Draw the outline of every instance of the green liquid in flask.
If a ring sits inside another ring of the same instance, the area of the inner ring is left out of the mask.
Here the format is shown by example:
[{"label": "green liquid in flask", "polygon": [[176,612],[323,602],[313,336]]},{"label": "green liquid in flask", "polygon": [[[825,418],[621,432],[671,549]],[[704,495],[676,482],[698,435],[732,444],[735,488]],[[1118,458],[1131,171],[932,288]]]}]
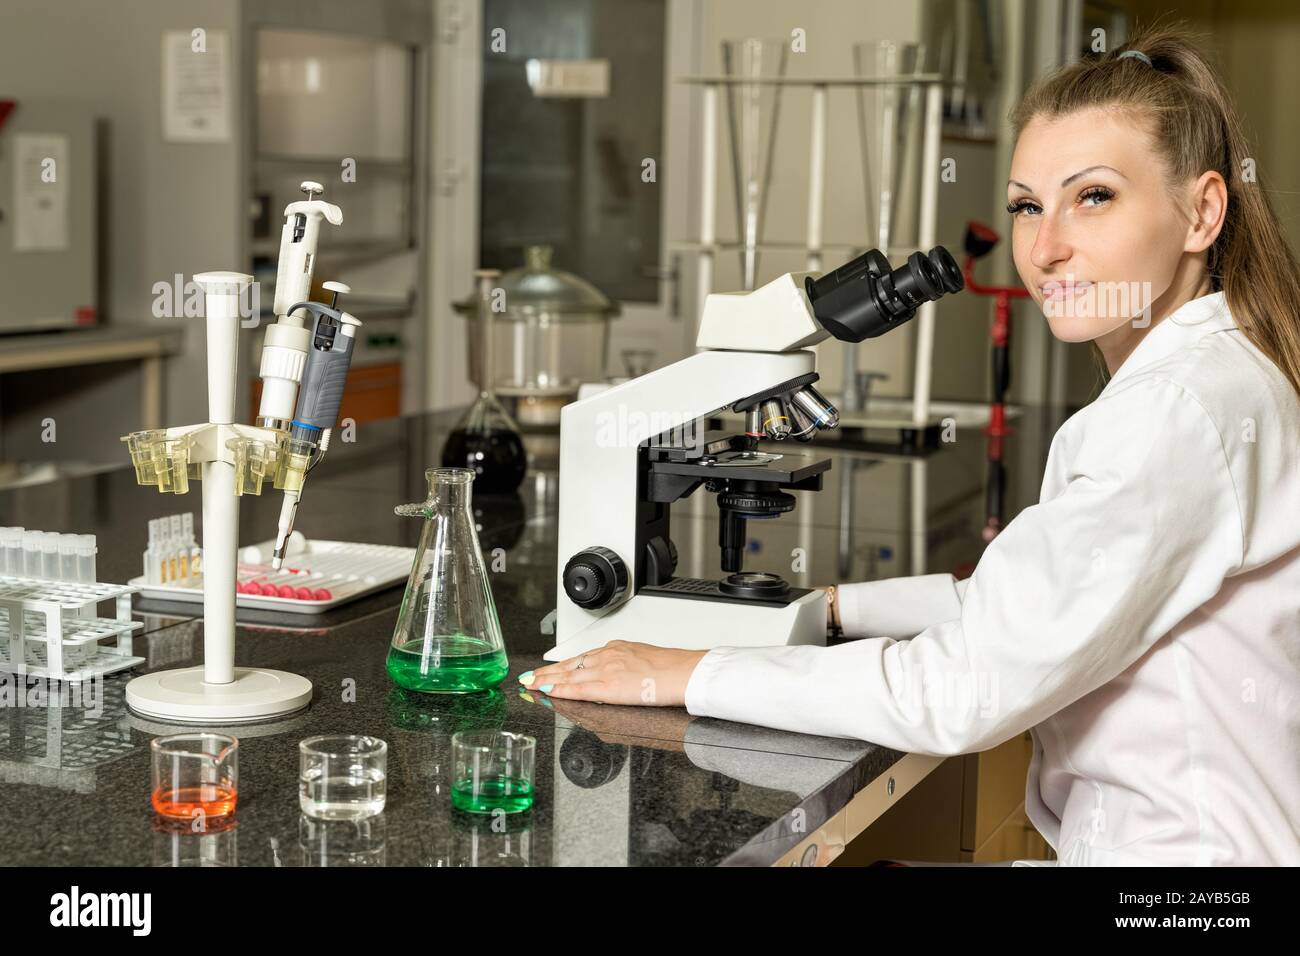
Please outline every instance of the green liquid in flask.
[{"label": "green liquid in flask", "polygon": [[508,673],[508,662],[505,652],[482,640],[461,635],[450,635],[409,641],[400,647],[391,647],[387,659],[386,670],[395,683],[406,689],[428,693],[471,693],[486,690],[499,684]]},{"label": "green liquid in flask", "polygon": [[456,781],[452,783],[451,798],[453,806],[463,811],[478,813],[490,813],[496,810],[512,813],[529,809],[534,801],[533,787],[530,781],[521,778],[507,777],[480,779],[476,794],[472,777]]}]

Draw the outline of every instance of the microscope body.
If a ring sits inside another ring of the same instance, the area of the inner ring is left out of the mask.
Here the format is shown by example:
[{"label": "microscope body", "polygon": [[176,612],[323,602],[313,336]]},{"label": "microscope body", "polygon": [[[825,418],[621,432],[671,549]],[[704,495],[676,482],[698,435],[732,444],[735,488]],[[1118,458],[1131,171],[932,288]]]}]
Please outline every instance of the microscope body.
[{"label": "microscope body", "polygon": [[[897,269],[875,248],[824,274],[788,273],[749,293],[710,294],[706,298],[695,355],[563,407],[561,415],[560,498],[555,645],[544,657],[557,662],[618,639],[691,649],[826,643],[825,592],[792,587],[773,571],[744,571],[746,521],[774,518],[795,508],[794,491],[819,491],[830,461],[797,454],[759,452],[759,439],[810,441],[818,430],[838,425],[838,411],[813,387],[817,377],[812,347],[829,337],[852,343],[885,334],[913,318],[920,305],[963,290],[964,277],[950,253],[940,245],[926,253],[917,250]],[[677,553],[669,533],[669,506],[703,486],[718,497],[721,580],[676,578]],[[728,406],[747,417],[742,434],[705,433],[698,424]]]},{"label": "microscope body", "polygon": [[830,460],[784,451],[778,456],[754,453],[755,436],[702,431],[700,421],[727,407],[741,407],[765,396],[782,394],[816,379],[814,345],[830,335],[817,321],[803,287],[804,274],[785,274],[753,292],[708,295],[696,344],[704,351],[565,406],[561,414],[559,545],[555,646],[543,657],[559,661],[618,639],[693,649],[826,643],[825,592],[798,588],[724,591],[722,581],[674,577],[676,550],[669,534],[670,504],[700,489],[734,493],[733,506],[789,499],[788,490],[819,490]]}]

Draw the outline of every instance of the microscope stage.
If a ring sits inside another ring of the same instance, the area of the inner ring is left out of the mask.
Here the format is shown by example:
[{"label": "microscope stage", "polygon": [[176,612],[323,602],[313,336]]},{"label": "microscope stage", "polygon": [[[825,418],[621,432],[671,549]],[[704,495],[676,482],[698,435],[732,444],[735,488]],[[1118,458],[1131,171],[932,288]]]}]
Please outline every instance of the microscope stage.
[{"label": "microscope stage", "polygon": [[783,453],[776,461],[765,460],[752,464],[743,464],[743,452],[730,451],[696,461],[650,460],[649,469],[657,474],[697,478],[745,480],[788,486],[798,485],[829,470],[831,463],[829,458],[815,459],[808,455]]},{"label": "microscope stage", "polygon": [[791,587],[782,594],[770,596],[742,596],[729,594],[720,589],[720,581],[694,578],[673,578],[665,585],[646,585],[638,590],[638,594],[749,605],[763,605],[773,607],[784,607],[796,602],[800,598],[810,593],[810,589]]}]

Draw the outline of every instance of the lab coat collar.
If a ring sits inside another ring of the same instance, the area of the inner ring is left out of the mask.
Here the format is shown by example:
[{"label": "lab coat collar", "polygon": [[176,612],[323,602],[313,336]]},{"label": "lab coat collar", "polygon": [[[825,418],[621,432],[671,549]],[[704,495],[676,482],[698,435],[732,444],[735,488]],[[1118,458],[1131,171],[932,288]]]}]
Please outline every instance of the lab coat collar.
[{"label": "lab coat collar", "polygon": [[1237,327],[1227,305],[1225,292],[1219,291],[1190,300],[1151,328],[1112,376],[1103,392],[1141,369],[1182,349],[1190,346],[1206,334]]}]

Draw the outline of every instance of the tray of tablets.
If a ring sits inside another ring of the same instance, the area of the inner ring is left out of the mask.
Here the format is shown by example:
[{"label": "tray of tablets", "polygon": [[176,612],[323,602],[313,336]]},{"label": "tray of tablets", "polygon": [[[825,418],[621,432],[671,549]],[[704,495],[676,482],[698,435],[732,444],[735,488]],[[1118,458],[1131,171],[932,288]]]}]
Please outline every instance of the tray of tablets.
[{"label": "tray of tablets", "polygon": [[[415,548],[349,542],[305,539],[295,532],[280,571],[272,570],[270,563],[274,542],[270,540],[239,549],[236,607],[276,611],[298,614],[319,614],[348,602],[406,581],[416,554]],[[128,582],[142,598],[172,602],[203,603],[203,577],[201,573],[171,583],[149,584],[143,575]]]}]

